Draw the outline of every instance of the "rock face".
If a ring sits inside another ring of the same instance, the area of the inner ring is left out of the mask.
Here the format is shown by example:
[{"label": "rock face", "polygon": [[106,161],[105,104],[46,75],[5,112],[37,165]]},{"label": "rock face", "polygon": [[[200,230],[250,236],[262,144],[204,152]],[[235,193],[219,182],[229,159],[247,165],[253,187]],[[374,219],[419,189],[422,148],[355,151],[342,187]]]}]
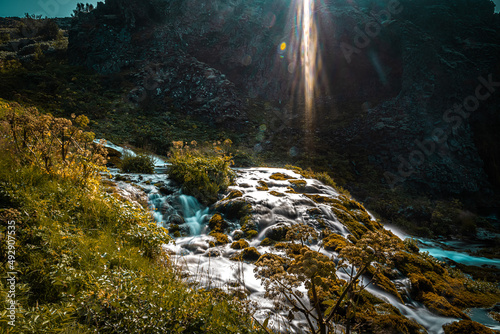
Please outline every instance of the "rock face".
[{"label": "rock face", "polygon": [[[492,142],[498,142],[495,128],[500,124],[498,114],[500,70],[498,66],[500,19],[491,1],[422,0],[358,1],[329,0],[317,1],[314,14],[317,24],[320,59],[318,63],[316,110],[316,135],[332,147],[369,152],[367,159],[386,177],[381,181],[388,187],[405,186],[431,192],[459,193],[474,192],[499,185],[500,152]],[[69,58],[75,63],[83,64],[102,73],[130,70],[135,75],[137,86],[127,97],[133,102],[148,98],[163,104],[169,103],[191,114],[201,115],[220,122],[228,120],[241,124],[247,120],[245,100],[250,97],[293,106],[293,114],[303,114],[297,89],[301,84],[300,48],[294,43],[300,35],[293,1],[283,0],[213,1],[191,0],[108,1],[87,14],[83,13],[74,21],[70,34]],[[326,122],[333,114],[344,118],[341,127]]]}]

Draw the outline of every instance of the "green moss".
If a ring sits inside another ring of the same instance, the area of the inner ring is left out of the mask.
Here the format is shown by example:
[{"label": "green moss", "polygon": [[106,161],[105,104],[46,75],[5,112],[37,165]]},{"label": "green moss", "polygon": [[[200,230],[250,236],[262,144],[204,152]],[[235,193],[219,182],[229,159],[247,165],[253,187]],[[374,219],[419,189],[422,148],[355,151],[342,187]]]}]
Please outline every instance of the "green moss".
[{"label": "green moss", "polygon": [[454,322],[447,324],[443,325],[444,333],[447,334],[463,334],[467,333],[482,334],[494,334],[494,331],[483,325],[474,321],[468,320],[460,320],[462,321]]},{"label": "green moss", "polygon": [[218,203],[215,208],[218,211],[225,214],[228,219],[240,219],[251,214],[252,208],[251,204],[242,199],[237,199]]},{"label": "green moss", "polygon": [[398,334],[403,333],[414,334],[418,334],[423,332],[425,329],[414,321],[410,319],[400,316],[388,314],[381,314],[373,317],[372,328],[372,332],[375,333]]},{"label": "green moss", "polygon": [[262,246],[270,246],[274,244],[275,242],[275,241],[269,238],[266,238],[262,240],[260,244]]},{"label": "green moss", "polygon": [[229,239],[227,235],[217,232],[213,231],[209,233],[209,235],[215,238],[215,245],[223,245],[229,243]]},{"label": "green moss", "polygon": [[240,240],[233,242],[230,247],[234,249],[243,249],[249,247],[249,243],[245,240],[244,239],[240,239]]},{"label": "green moss", "polygon": [[285,242],[278,242],[274,244],[274,248],[279,249],[284,249],[288,248],[288,246],[289,244]]},{"label": "green moss", "polygon": [[254,262],[252,261],[256,261],[260,258],[261,254],[255,247],[248,247],[243,250],[241,255],[243,260]]},{"label": "green moss", "polygon": [[323,247],[327,250],[334,251],[338,252],[347,245],[350,243],[343,237],[337,234],[331,233],[322,240],[323,244]]},{"label": "green moss", "polygon": [[211,218],[208,224],[209,227],[211,231],[215,232],[222,233],[227,229],[228,225],[226,221],[224,220],[220,214],[216,213]]},{"label": "green moss", "polygon": [[348,212],[341,210],[335,207],[331,207],[333,212],[340,221],[340,222],[346,226],[349,231],[356,239],[360,239],[367,231],[368,229],[362,224],[355,220],[354,219]]},{"label": "green moss", "polygon": [[412,294],[419,296],[426,292],[435,292],[435,289],[432,282],[427,278],[421,274],[417,273],[411,273],[407,276],[410,280],[412,288]]},{"label": "green moss", "polygon": [[244,194],[240,191],[238,190],[234,190],[230,192],[223,200],[230,200],[236,198],[244,196],[242,195]]},{"label": "green moss", "polygon": [[267,230],[266,233],[267,238],[271,239],[275,241],[280,241],[285,240],[287,233],[288,232],[290,228],[284,224],[280,223]]},{"label": "green moss", "polygon": [[258,234],[258,232],[254,230],[249,230],[245,232],[246,236],[246,238],[251,239],[257,236]]},{"label": "green moss", "polygon": [[403,303],[403,302],[402,298],[393,282],[388,278],[380,272],[376,272],[374,276],[374,283],[383,290],[393,295],[397,298],[398,298],[401,303]]},{"label": "green moss", "polygon": [[261,186],[257,186],[256,189],[260,191],[268,191],[269,189],[268,185],[265,181],[259,180],[258,183]]},{"label": "green moss", "polygon": [[301,188],[305,186],[308,183],[304,180],[292,179],[287,180],[294,186],[298,187],[296,188]]},{"label": "green moss", "polygon": [[469,317],[459,309],[453,306],[443,297],[436,294],[432,292],[424,292],[422,298],[422,302],[428,307],[430,311],[446,317],[451,317],[463,319],[469,319]]},{"label": "green moss", "polygon": [[295,179],[295,178],[286,174],[282,173],[273,173],[270,177],[271,179],[276,180],[284,180]]},{"label": "green moss", "polygon": [[310,216],[314,216],[321,215],[322,213],[322,212],[319,208],[315,207],[308,209],[307,212]]}]

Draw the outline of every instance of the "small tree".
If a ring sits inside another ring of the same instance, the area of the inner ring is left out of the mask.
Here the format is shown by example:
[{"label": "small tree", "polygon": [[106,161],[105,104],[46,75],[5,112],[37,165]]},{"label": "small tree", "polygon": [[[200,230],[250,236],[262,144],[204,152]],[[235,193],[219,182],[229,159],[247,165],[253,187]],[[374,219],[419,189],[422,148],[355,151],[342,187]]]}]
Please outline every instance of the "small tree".
[{"label": "small tree", "polygon": [[82,180],[95,176],[101,171],[105,162],[106,151],[104,147],[93,142],[94,138],[94,133],[83,131],[89,121],[87,117],[82,115],[77,117],[73,116],[74,121],[63,118],[56,118],[49,114],[40,114],[36,108],[21,109],[16,103],[7,107],[8,111],[0,120],[7,128],[16,155],[22,162],[31,164],[49,173],[56,173],[65,176]]},{"label": "small tree", "polygon": [[[360,277],[372,264],[378,267],[386,264],[390,253],[395,250],[396,241],[389,236],[381,232],[369,232],[354,245],[344,247],[339,256],[341,260],[337,266],[332,259],[318,251],[314,251],[303,245],[302,238],[300,244],[290,244],[287,250],[288,259],[275,256],[264,256],[256,262],[256,276],[263,280],[266,291],[266,296],[276,298],[281,303],[281,307],[287,308],[291,317],[296,313],[300,313],[304,315],[312,333],[328,334],[334,332],[334,326],[341,318],[345,318],[346,332],[350,333],[351,320],[354,318],[356,310],[356,297],[369,283],[365,285],[359,284]],[[348,277],[348,281],[337,278],[337,271],[343,271]],[[301,285],[305,287],[308,293],[307,299],[300,290]],[[308,230],[302,223],[296,229]]]}]

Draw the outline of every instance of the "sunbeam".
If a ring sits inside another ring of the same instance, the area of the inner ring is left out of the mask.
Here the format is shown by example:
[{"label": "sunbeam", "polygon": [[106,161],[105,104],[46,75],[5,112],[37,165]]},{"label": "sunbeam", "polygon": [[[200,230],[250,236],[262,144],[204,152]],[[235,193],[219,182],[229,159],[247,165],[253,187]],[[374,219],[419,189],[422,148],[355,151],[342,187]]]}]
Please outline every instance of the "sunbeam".
[{"label": "sunbeam", "polygon": [[298,35],[296,43],[300,51],[301,72],[300,79],[300,85],[297,86],[302,90],[301,94],[304,99],[304,117],[306,146],[309,147],[312,145],[312,136],[314,125],[315,114],[314,109],[314,98],[317,81],[318,57],[318,47],[317,28],[314,16],[314,12],[315,0],[298,0],[296,4],[296,11]]}]

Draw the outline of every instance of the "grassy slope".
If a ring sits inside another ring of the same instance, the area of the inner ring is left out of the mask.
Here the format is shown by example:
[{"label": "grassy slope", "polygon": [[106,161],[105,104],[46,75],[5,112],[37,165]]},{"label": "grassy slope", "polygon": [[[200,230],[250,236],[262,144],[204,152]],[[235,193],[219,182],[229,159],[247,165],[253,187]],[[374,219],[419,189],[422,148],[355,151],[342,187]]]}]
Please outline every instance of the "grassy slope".
[{"label": "grassy slope", "polygon": [[[157,227],[146,210],[121,200],[103,185],[99,177],[93,177],[81,182],[75,177],[58,175],[57,171],[47,173],[35,165],[25,163],[15,154],[9,136],[2,136],[0,144],[0,213],[2,239],[6,234],[8,221],[16,221],[15,270],[17,274],[16,299],[18,303],[16,327],[12,328],[7,324],[6,295],[8,290],[5,279],[0,284],[0,331],[32,333],[85,333],[96,330],[100,333],[123,332],[232,333],[245,333],[256,332],[244,305],[234,298],[219,290],[207,291],[188,284],[180,278],[180,274],[160,251],[160,245],[169,240],[166,230]],[[7,264],[7,243],[1,241],[0,263]],[[0,118],[13,106],[1,101]],[[0,275],[5,278],[10,270],[6,265],[0,268]],[[7,134],[5,122],[1,132]]]}]

